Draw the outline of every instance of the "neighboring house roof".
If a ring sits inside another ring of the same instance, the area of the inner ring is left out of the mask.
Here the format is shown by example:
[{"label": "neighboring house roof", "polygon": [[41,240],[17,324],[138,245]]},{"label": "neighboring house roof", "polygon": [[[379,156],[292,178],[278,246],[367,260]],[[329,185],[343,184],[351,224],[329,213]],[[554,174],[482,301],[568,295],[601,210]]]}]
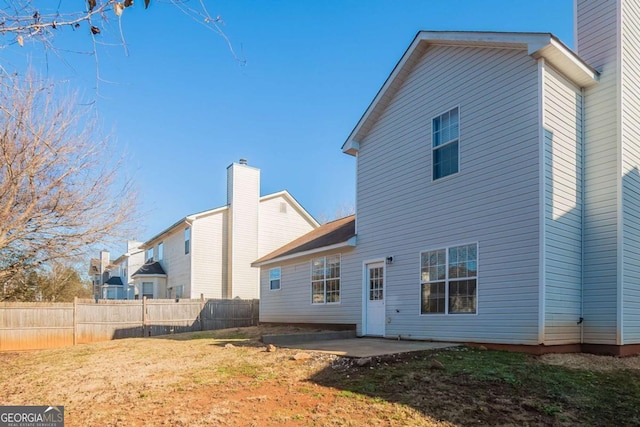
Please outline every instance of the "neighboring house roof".
[{"label": "neighboring house roof", "polygon": [[[191,226],[192,222],[197,219],[203,217],[217,213],[223,212],[228,209],[228,205],[200,212],[189,215],[181,219],[166,229],[162,231],[146,241],[143,245],[139,246],[144,249],[151,246],[156,242],[182,225]],[[281,196],[287,199],[291,204],[312,226],[317,227],[319,224],[297,201],[288,191],[284,190],[279,192],[266,195],[260,197],[259,201],[262,202]]]},{"label": "neighboring house roof", "polygon": [[122,286],[123,284],[123,283],[120,277],[115,276],[110,278],[104,283],[107,285],[113,285]]},{"label": "neighboring house roof", "polygon": [[286,245],[255,261],[252,266],[256,267],[306,255],[337,248],[348,246],[355,246],[355,215],[351,215],[325,224],[306,234],[294,240]]},{"label": "neighboring house roof", "polygon": [[130,252],[125,253],[121,255],[113,261],[112,260],[112,264],[117,266],[128,258],[138,253],[143,252],[143,251],[144,250],[139,248],[135,250]]},{"label": "neighboring house roof", "polygon": [[152,276],[167,275],[159,262],[155,261],[156,262],[146,263],[135,272],[131,277],[135,276],[144,275]]},{"label": "neighboring house roof", "polygon": [[599,73],[590,66],[552,34],[548,33],[465,32],[452,31],[420,31],[416,36],[407,50],[395,67],[345,142],[342,147],[343,152],[354,155],[359,151],[359,143],[401,86],[404,80],[409,74],[418,59],[422,56],[429,46],[436,45],[505,48],[526,48],[529,54],[534,58],[543,58],[555,67],[580,87],[588,87],[594,85],[599,80]]}]

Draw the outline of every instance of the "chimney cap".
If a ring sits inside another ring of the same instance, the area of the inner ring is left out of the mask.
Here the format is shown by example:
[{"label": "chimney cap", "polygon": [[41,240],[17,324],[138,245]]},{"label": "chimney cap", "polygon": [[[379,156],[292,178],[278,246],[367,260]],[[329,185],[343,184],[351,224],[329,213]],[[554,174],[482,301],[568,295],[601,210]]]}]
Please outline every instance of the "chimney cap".
[{"label": "chimney cap", "polygon": [[239,160],[239,164],[243,165],[247,165],[247,159],[245,158],[240,158]]}]

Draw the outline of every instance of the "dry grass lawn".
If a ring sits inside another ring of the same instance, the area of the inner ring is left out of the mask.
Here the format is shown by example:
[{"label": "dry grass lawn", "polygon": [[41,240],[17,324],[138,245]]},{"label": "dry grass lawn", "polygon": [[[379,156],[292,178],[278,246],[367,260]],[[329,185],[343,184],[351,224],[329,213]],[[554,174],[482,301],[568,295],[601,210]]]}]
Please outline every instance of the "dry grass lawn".
[{"label": "dry grass lawn", "polygon": [[[242,426],[340,426],[387,425],[408,426],[500,425],[578,425],[580,416],[571,405],[559,403],[557,408],[542,397],[515,398],[509,375],[500,370],[494,379],[478,378],[457,368],[456,363],[471,363],[477,357],[499,352],[464,352],[418,353],[373,361],[371,365],[361,367],[332,355],[311,352],[308,359],[294,360],[301,351],[280,348],[269,353],[259,339],[262,334],[282,332],[280,328],[255,327],[184,334],[154,338],[120,340],[53,350],[0,354],[2,391],[0,405],[64,405],[66,426],[194,426],[217,425]],[[552,355],[541,358],[544,362],[582,367],[588,362],[592,368],[639,370],[639,358],[623,359]],[[429,367],[434,356],[443,362],[447,369],[433,369]]]}]

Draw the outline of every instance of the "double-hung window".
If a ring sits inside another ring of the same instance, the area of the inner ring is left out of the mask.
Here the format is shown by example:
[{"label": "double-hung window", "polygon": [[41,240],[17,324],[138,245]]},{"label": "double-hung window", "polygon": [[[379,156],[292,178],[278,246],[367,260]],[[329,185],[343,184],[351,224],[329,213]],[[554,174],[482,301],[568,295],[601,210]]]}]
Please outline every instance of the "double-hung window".
[{"label": "double-hung window", "polygon": [[161,242],[158,244],[157,251],[157,259],[158,261],[162,261],[164,256],[164,244],[165,243]]},{"label": "double-hung window", "polygon": [[434,181],[441,178],[457,173],[459,169],[459,113],[458,106],[436,117],[432,121],[432,175]]},{"label": "double-hung window", "polygon": [[269,276],[270,290],[280,290],[281,284],[281,269],[282,268],[278,267],[277,268],[273,268],[269,270]]},{"label": "double-hung window", "polygon": [[154,250],[152,246],[151,248],[147,249],[146,254],[146,261],[148,261],[149,262],[154,260]]},{"label": "double-hung window", "polygon": [[312,286],[312,304],[336,303],[340,303],[340,280],[341,258],[339,254],[331,256],[316,258],[312,260],[311,282]]},{"label": "double-hung window", "polygon": [[154,283],[152,282],[143,282],[142,285],[142,296],[148,298],[148,299],[152,299],[154,294]]},{"label": "double-hung window", "polygon": [[478,258],[477,249],[477,244],[470,244],[423,252],[421,254],[421,314],[432,314],[436,313],[445,314],[476,313],[477,309],[477,262]]},{"label": "double-hung window", "polygon": [[189,254],[190,252],[191,228],[190,230],[190,227],[186,227],[184,231],[184,242],[185,254]]}]

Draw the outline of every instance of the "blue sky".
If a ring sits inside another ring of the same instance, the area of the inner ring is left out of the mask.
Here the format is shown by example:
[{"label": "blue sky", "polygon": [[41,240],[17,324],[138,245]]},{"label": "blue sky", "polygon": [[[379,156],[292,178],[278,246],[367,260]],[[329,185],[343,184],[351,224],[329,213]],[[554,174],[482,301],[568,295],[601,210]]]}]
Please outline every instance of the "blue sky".
[{"label": "blue sky", "polygon": [[136,238],[145,240],[188,214],[226,204],[226,166],[242,157],[262,171],[262,194],[286,189],[316,218],[330,218],[342,207],[355,205],[355,159],[342,153],[340,147],[419,30],[445,30],[551,32],[573,48],[573,0],[338,1],[230,1],[204,1],[211,15],[220,15],[225,23],[223,28],[239,56],[247,61],[243,66],[235,60],[223,39],[164,2],[153,1],[148,11],[139,0],[133,9],[126,9],[122,22],[128,56],[119,42],[116,19],[95,39],[113,45],[97,45],[98,58],[77,52],[89,52],[93,49],[86,28],[60,30],[55,42],[60,52],[43,51],[36,45],[9,45],[1,51],[7,71],[22,71],[29,62],[38,72],[95,100],[102,127],[116,138],[112,162],[126,153],[122,176],[133,176],[140,193],[143,226]]}]

